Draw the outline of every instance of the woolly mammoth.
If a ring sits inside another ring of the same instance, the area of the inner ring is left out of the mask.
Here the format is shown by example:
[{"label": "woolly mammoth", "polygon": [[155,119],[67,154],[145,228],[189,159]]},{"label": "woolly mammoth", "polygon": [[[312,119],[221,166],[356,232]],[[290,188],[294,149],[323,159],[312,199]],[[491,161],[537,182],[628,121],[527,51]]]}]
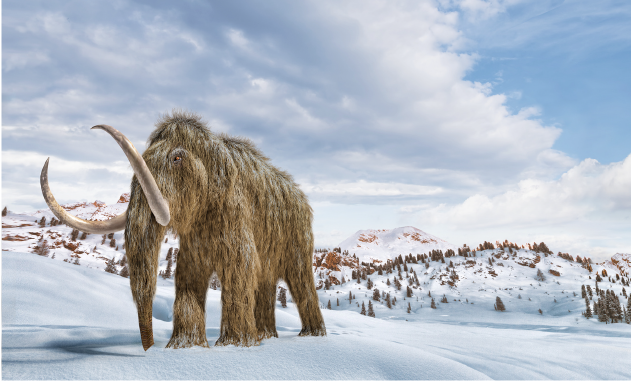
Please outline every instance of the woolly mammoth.
[{"label": "woolly mammoth", "polygon": [[302,324],[300,335],[325,336],[326,330],[320,310],[311,267],[313,250],[312,211],[307,199],[289,174],[278,169],[248,140],[211,132],[198,115],[175,111],[160,119],[148,140],[147,150],[141,156],[125,136],[111,126],[99,125],[91,128],[105,130],[115,139],[126,155],[135,173],[132,179],[129,206],[125,213],[106,221],[88,221],[69,215],[55,200],[48,186],[48,159],[43,167],[40,180],[44,198],[56,217],[67,225],[84,232],[101,234],[124,230],[131,290],[137,309],[142,343],[145,351],[154,344],[152,326],[152,304],[155,294],[161,244],[167,228],[177,233],[181,240],[175,276],[176,295],[173,307],[173,332],[167,348],[208,346],[205,328],[205,301],[211,275],[216,272],[222,286],[221,297],[222,309],[220,335],[215,345],[251,346],[259,344],[262,339],[277,336],[275,321],[276,286],[280,278],[285,281],[297,306]]}]

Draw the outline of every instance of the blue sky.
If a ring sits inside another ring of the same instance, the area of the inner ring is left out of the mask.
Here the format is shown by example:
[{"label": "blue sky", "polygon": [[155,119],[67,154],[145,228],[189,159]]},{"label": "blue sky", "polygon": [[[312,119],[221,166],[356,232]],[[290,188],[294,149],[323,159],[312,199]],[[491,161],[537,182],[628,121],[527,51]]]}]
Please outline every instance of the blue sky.
[{"label": "blue sky", "polygon": [[178,106],[203,114],[213,130],[249,137],[281,168],[290,172],[309,196],[315,212],[316,245],[332,247],[357,230],[412,225],[457,244],[508,239],[520,243],[544,240],[553,250],[604,258],[618,252],[631,252],[631,239],[627,237],[631,221],[631,165],[628,124],[631,77],[626,73],[631,49],[631,7],[624,2],[483,0],[296,2],[115,1],[108,3],[93,1],[3,1],[2,204],[18,212],[45,207],[37,180],[44,161],[50,156],[51,188],[60,202],[100,199],[112,203],[129,188],[131,170],[113,139],[88,127],[108,123],[126,134],[141,152],[158,116]]},{"label": "blue sky", "polygon": [[607,163],[623,160],[629,153],[631,110],[628,106],[631,96],[631,79],[628,68],[631,58],[631,11],[627,2],[621,1],[588,2],[584,1],[544,1],[535,6],[526,2],[516,4],[487,22],[470,26],[469,34],[474,41],[472,45],[481,58],[475,68],[466,78],[475,81],[494,83],[494,92],[512,95],[506,104],[513,110],[535,105],[541,109],[540,118],[546,123],[560,126],[564,131],[554,144],[555,148],[577,158],[589,157]]}]

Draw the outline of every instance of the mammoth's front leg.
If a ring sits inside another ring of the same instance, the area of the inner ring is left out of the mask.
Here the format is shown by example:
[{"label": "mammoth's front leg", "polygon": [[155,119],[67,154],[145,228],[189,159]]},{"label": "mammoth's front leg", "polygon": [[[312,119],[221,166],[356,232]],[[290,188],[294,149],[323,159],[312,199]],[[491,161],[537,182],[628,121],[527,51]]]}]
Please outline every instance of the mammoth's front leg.
[{"label": "mammoth's front leg", "polygon": [[246,238],[237,246],[235,252],[228,252],[223,255],[225,262],[218,265],[218,275],[221,282],[222,291],[221,295],[222,309],[220,336],[216,343],[217,346],[223,345],[248,346],[259,345],[261,340],[258,334],[254,312],[256,304],[255,296],[260,272],[260,266],[258,257],[252,241]]},{"label": "mammoth's front leg", "polygon": [[146,350],[154,344],[152,326],[152,309],[153,299],[155,295],[161,243],[166,229],[157,223],[148,206],[137,183],[132,183],[132,191],[130,205],[127,211],[127,219],[125,233],[125,247],[130,277],[130,285],[133,299],[137,307],[142,346]]},{"label": "mammoth's front leg", "polygon": [[166,348],[182,348],[196,346],[208,347],[205,328],[205,305],[210,276],[212,272],[208,259],[203,248],[199,247],[200,240],[192,240],[189,236],[181,235],[180,240],[180,249],[177,259],[177,264],[175,275],[176,296],[173,308],[173,334]]}]

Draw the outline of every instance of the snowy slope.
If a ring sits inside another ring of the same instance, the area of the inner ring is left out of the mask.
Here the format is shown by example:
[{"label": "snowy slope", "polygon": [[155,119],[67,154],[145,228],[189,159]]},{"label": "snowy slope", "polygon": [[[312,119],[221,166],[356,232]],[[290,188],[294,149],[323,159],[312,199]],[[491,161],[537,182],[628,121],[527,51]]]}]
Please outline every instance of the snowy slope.
[{"label": "snowy slope", "polygon": [[[81,235],[73,241],[71,238],[72,228],[65,225],[50,226],[50,222],[54,216],[49,208],[30,213],[16,214],[10,212],[2,218],[2,251],[32,252],[34,248],[42,237],[47,241],[50,251],[49,257],[54,255],[56,260],[72,262],[78,261],[80,265],[105,270],[107,261],[113,258],[117,263],[124,257],[124,231],[114,233],[115,244],[111,247],[111,239],[97,234],[88,234],[86,238],[82,240]],[[73,203],[61,206],[73,215],[88,220],[106,220],[122,213],[127,209],[129,201],[129,194],[125,193],[114,203],[109,205],[101,201]],[[167,266],[166,256],[169,249],[179,247],[178,238],[168,233],[162,245],[160,269],[165,271]],[[37,223],[43,217],[47,218],[44,228]],[[116,265],[118,271],[122,270],[122,265]]]},{"label": "snowy slope", "polygon": [[370,262],[377,260],[384,262],[388,259],[392,259],[393,255],[426,253],[432,250],[441,250],[445,251],[448,249],[456,250],[456,246],[414,227],[408,226],[399,228],[375,230],[371,229],[358,231],[338,245],[342,250],[356,255],[360,262]]},{"label": "snowy slope", "polygon": [[[277,305],[276,315],[279,338],[265,340],[260,346],[250,348],[220,347],[165,350],[171,331],[168,311],[173,300],[173,286],[170,280],[160,280],[154,308],[160,306],[154,314],[155,345],[146,352],[142,351],[134,308],[126,279],[100,271],[26,253],[2,252],[2,379],[350,379],[541,379],[629,379],[631,366],[631,330],[624,324],[603,325],[590,320],[569,321],[546,315],[524,320],[524,315],[516,312],[499,313],[488,311],[488,306],[452,303],[413,314],[395,310],[388,314],[378,313],[376,318],[365,317],[351,310],[322,310],[329,335],[323,338],[297,338],[301,325],[293,303],[285,309]],[[207,336],[212,343],[218,336],[220,306],[219,291],[209,290],[207,305]]]}]

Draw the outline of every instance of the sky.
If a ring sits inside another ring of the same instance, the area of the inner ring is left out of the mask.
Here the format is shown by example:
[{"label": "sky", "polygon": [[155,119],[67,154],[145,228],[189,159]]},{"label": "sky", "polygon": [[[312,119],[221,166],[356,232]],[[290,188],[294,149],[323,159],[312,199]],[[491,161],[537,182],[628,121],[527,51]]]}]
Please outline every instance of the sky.
[{"label": "sky", "polygon": [[15,212],[45,208],[38,181],[43,162],[50,156],[50,185],[59,203],[100,200],[113,204],[129,187],[132,171],[114,140],[90,126],[107,123],[124,133],[142,153],[157,118],[177,107],[202,114],[213,131],[251,138],[278,168],[288,171],[307,194],[314,210],[314,229],[317,247],[333,247],[358,230],[414,226],[457,245],[508,240],[522,244],[545,241],[552,250],[604,260],[617,252],[631,252],[631,159],[630,130],[631,77],[626,69],[631,58],[631,5],[624,1],[538,1],[499,0],[239,2],[171,1],[3,1],[2,5],[2,204]]}]

